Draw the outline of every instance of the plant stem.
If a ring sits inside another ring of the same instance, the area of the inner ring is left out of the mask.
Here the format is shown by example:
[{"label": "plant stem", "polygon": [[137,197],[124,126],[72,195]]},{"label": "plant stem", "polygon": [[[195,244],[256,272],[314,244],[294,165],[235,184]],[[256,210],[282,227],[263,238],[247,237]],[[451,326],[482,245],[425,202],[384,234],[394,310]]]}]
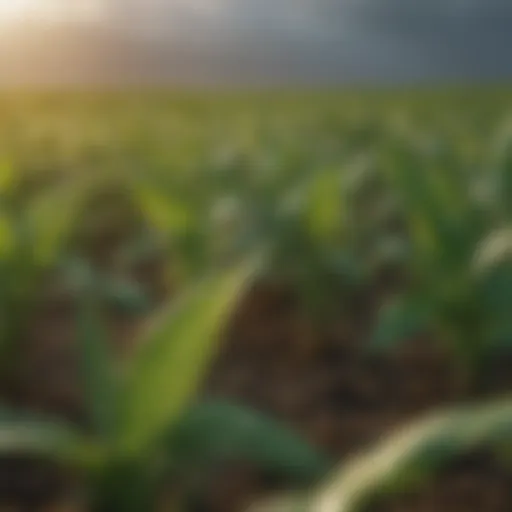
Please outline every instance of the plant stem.
[{"label": "plant stem", "polygon": [[154,510],[154,503],[156,499],[155,492],[155,483],[146,464],[141,461],[127,463],[115,463],[110,465],[100,476],[94,503],[93,510],[96,512],[110,512],[114,511],[133,512],[146,512]]}]

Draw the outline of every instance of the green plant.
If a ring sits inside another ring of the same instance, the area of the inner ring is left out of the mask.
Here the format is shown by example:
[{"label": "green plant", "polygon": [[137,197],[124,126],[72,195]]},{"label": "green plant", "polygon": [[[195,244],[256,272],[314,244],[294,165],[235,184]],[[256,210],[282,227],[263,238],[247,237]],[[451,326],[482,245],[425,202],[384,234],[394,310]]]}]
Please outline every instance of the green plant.
[{"label": "green plant", "polygon": [[510,172],[510,167],[498,167],[484,177],[487,187],[495,190],[494,198],[483,203],[471,194],[475,187],[483,187],[482,183],[474,184],[475,176],[465,170],[454,154],[444,147],[428,146],[428,151],[419,149],[414,143],[400,139],[386,147],[384,169],[389,178],[392,190],[400,199],[406,231],[402,236],[409,247],[406,263],[411,282],[406,289],[388,302],[382,309],[372,340],[372,349],[386,350],[419,334],[427,334],[444,343],[452,352],[470,387],[478,387],[482,381],[486,360],[500,345],[509,344],[512,339],[512,326],[508,312],[511,298],[512,268],[506,242],[509,238],[509,220],[503,213],[500,182]]},{"label": "green plant", "polygon": [[98,315],[99,302],[94,280],[86,279],[82,294],[82,304],[77,333],[80,348],[85,399],[91,422],[90,430],[84,432],[57,422],[28,420],[13,413],[0,420],[0,448],[2,453],[37,453],[77,464],[85,470],[90,479],[91,506],[93,510],[145,511],[154,509],[158,491],[157,487],[164,472],[185,468],[189,464],[209,461],[225,456],[245,456],[264,466],[269,466],[297,477],[309,479],[321,475],[328,465],[323,457],[295,436],[254,412],[233,405],[211,403],[191,405],[201,379],[215,352],[216,341],[239,295],[259,264],[252,258],[227,271],[213,275],[157,316],[140,342],[138,352],[125,367],[118,367],[111,358]]},{"label": "green plant", "polygon": [[12,166],[5,164],[0,167],[0,321],[0,372],[4,377],[6,369],[15,370],[17,357],[17,349],[27,327],[30,314],[35,305],[36,298],[44,284],[42,280],[62,262],[65,252],[67,241],[77,219],[82,201],[86,193],[86,180],[68,180],[24,197],[21,177]]},{"label": "green plant", "polygon": [[361,286],[366,277],[362,262],[357,257],[357,245],[351,212],[350,191],[345,185],[344,168],[328,164],[322,169],[307,160],[297,162],[292,153],[276,160],[272,172],[257,169],[242,179],[237,175],[230,180],[231,185],[224,184],[223,191],[213,205],[213,211],[221,214],[213,216],[213,231],[222,237],[224,254],[230,254],[263,244],[269,249],[269,257],[266,272],[271,279],[276,276],[289,284],[297,293],[307,310],[317,315],[333,311],[332,307],[341,298],[347,299],[354,290]]},{"label": "green plant", "polygon": [[399,492],[421,488],[444,465],[457,457],[485,447],[510,454],[512,439],[512,402],[510,397],[479,405],[461,406],[432,414],[402,428],[366,451],[348,461],[317,489],[309,492],[271,500],[255,507],[253,512],[359,512],[370,510],[369,505]]}]

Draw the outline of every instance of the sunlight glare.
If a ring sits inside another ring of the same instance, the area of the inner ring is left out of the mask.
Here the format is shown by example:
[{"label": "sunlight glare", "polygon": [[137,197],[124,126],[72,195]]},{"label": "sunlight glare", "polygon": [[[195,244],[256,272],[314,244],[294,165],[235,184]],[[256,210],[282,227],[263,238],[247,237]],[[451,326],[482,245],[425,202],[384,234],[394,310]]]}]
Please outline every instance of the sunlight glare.
[{"label": "sunlight glare", "polygon": [[59,0],[0,0],[0,24],[20,22],[24,20],[37,21],[43,21],[80,20],[85,21],[92,18],[96,18],[100,13],[101,2],[92,0],[78,3],[70,3]]},{"label": "sunlight glare", "polygon": [[35,3],[30,0],[0,0],[0,22],[13,21],[23,18],[33,7]]}]

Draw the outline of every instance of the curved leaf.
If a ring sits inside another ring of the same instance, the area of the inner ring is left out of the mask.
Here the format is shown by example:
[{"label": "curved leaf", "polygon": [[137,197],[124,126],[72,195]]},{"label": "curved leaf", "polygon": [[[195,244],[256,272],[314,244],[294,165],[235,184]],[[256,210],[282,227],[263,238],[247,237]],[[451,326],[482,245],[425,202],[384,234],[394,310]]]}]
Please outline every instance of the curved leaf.
[{"label": "curved leaf", "polygon": [[81,464],[87,466],[101,464],[103,455],[101,447],[92,442],[75,429],[67,424],[19,412],[12,411],[1,408],[0,413],[0,454],[16,454],[44,456],[52,459]]},{"label": "curved leaf", "polygon": [[169,439],[171,456],[175,457],[174,464],[203,464],[230,459],[243,460],[251,463],[261,469],[281,474],[293,479],[308,482],[324,475],[331,467],[330,460],[285,426],[251,409],[226,402],[213,401],[195,406],[180,420]]},{"label": "curved leaf", "polygon": [[495,230],[489,233],[480,243],[473,260],[473,270],[478,274],[488,272],[506,263],[512,262],[512,228],[508,227],[501,229]]},{"label": "curved leaf", "polygon": [[327,483],[316,495],[308,509],[313,512],[358,512],[373,498],[383,492],[388,492],[400,486],[400,482],[411,482],[411,475],[428,475],[446,461],[482,445],[498,445],[503,442],[512,443],[512,399],[509,398],[486,405],[462,407],[434,415],[405,427],[382,442],[373,449],[352,460]]}]

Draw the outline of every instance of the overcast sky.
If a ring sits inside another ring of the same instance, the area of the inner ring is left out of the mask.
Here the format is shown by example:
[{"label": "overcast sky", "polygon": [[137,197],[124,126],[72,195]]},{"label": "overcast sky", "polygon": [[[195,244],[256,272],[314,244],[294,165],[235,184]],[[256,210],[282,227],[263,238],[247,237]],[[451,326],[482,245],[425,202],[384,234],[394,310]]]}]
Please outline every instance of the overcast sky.
[{"label": "overcast sky", "polygon": [[[88,16],[89,26],[80,30],[80,38],[89,37],[95,58],[101,61],[110,50],[101,46],[116,45],[115,57],[123,54],[123,69],[129,69],[132,76],[145,72],[146,78],[167,79],[190,75],[201,80],[296,81],[313,82],[406,81],[448,79],[491,79],[512,76],[512,0],[81,0],[95,4],[94,16]],[[52,2],[70,5],[68,0],[38,0],[41,4]],[[53,50],[54,62],[65,44]],[[101,28],[102,38],[93,36]],[[67,54],[69,62],[78,60]],[[110,67],[104,62],[102,69]]]}]

